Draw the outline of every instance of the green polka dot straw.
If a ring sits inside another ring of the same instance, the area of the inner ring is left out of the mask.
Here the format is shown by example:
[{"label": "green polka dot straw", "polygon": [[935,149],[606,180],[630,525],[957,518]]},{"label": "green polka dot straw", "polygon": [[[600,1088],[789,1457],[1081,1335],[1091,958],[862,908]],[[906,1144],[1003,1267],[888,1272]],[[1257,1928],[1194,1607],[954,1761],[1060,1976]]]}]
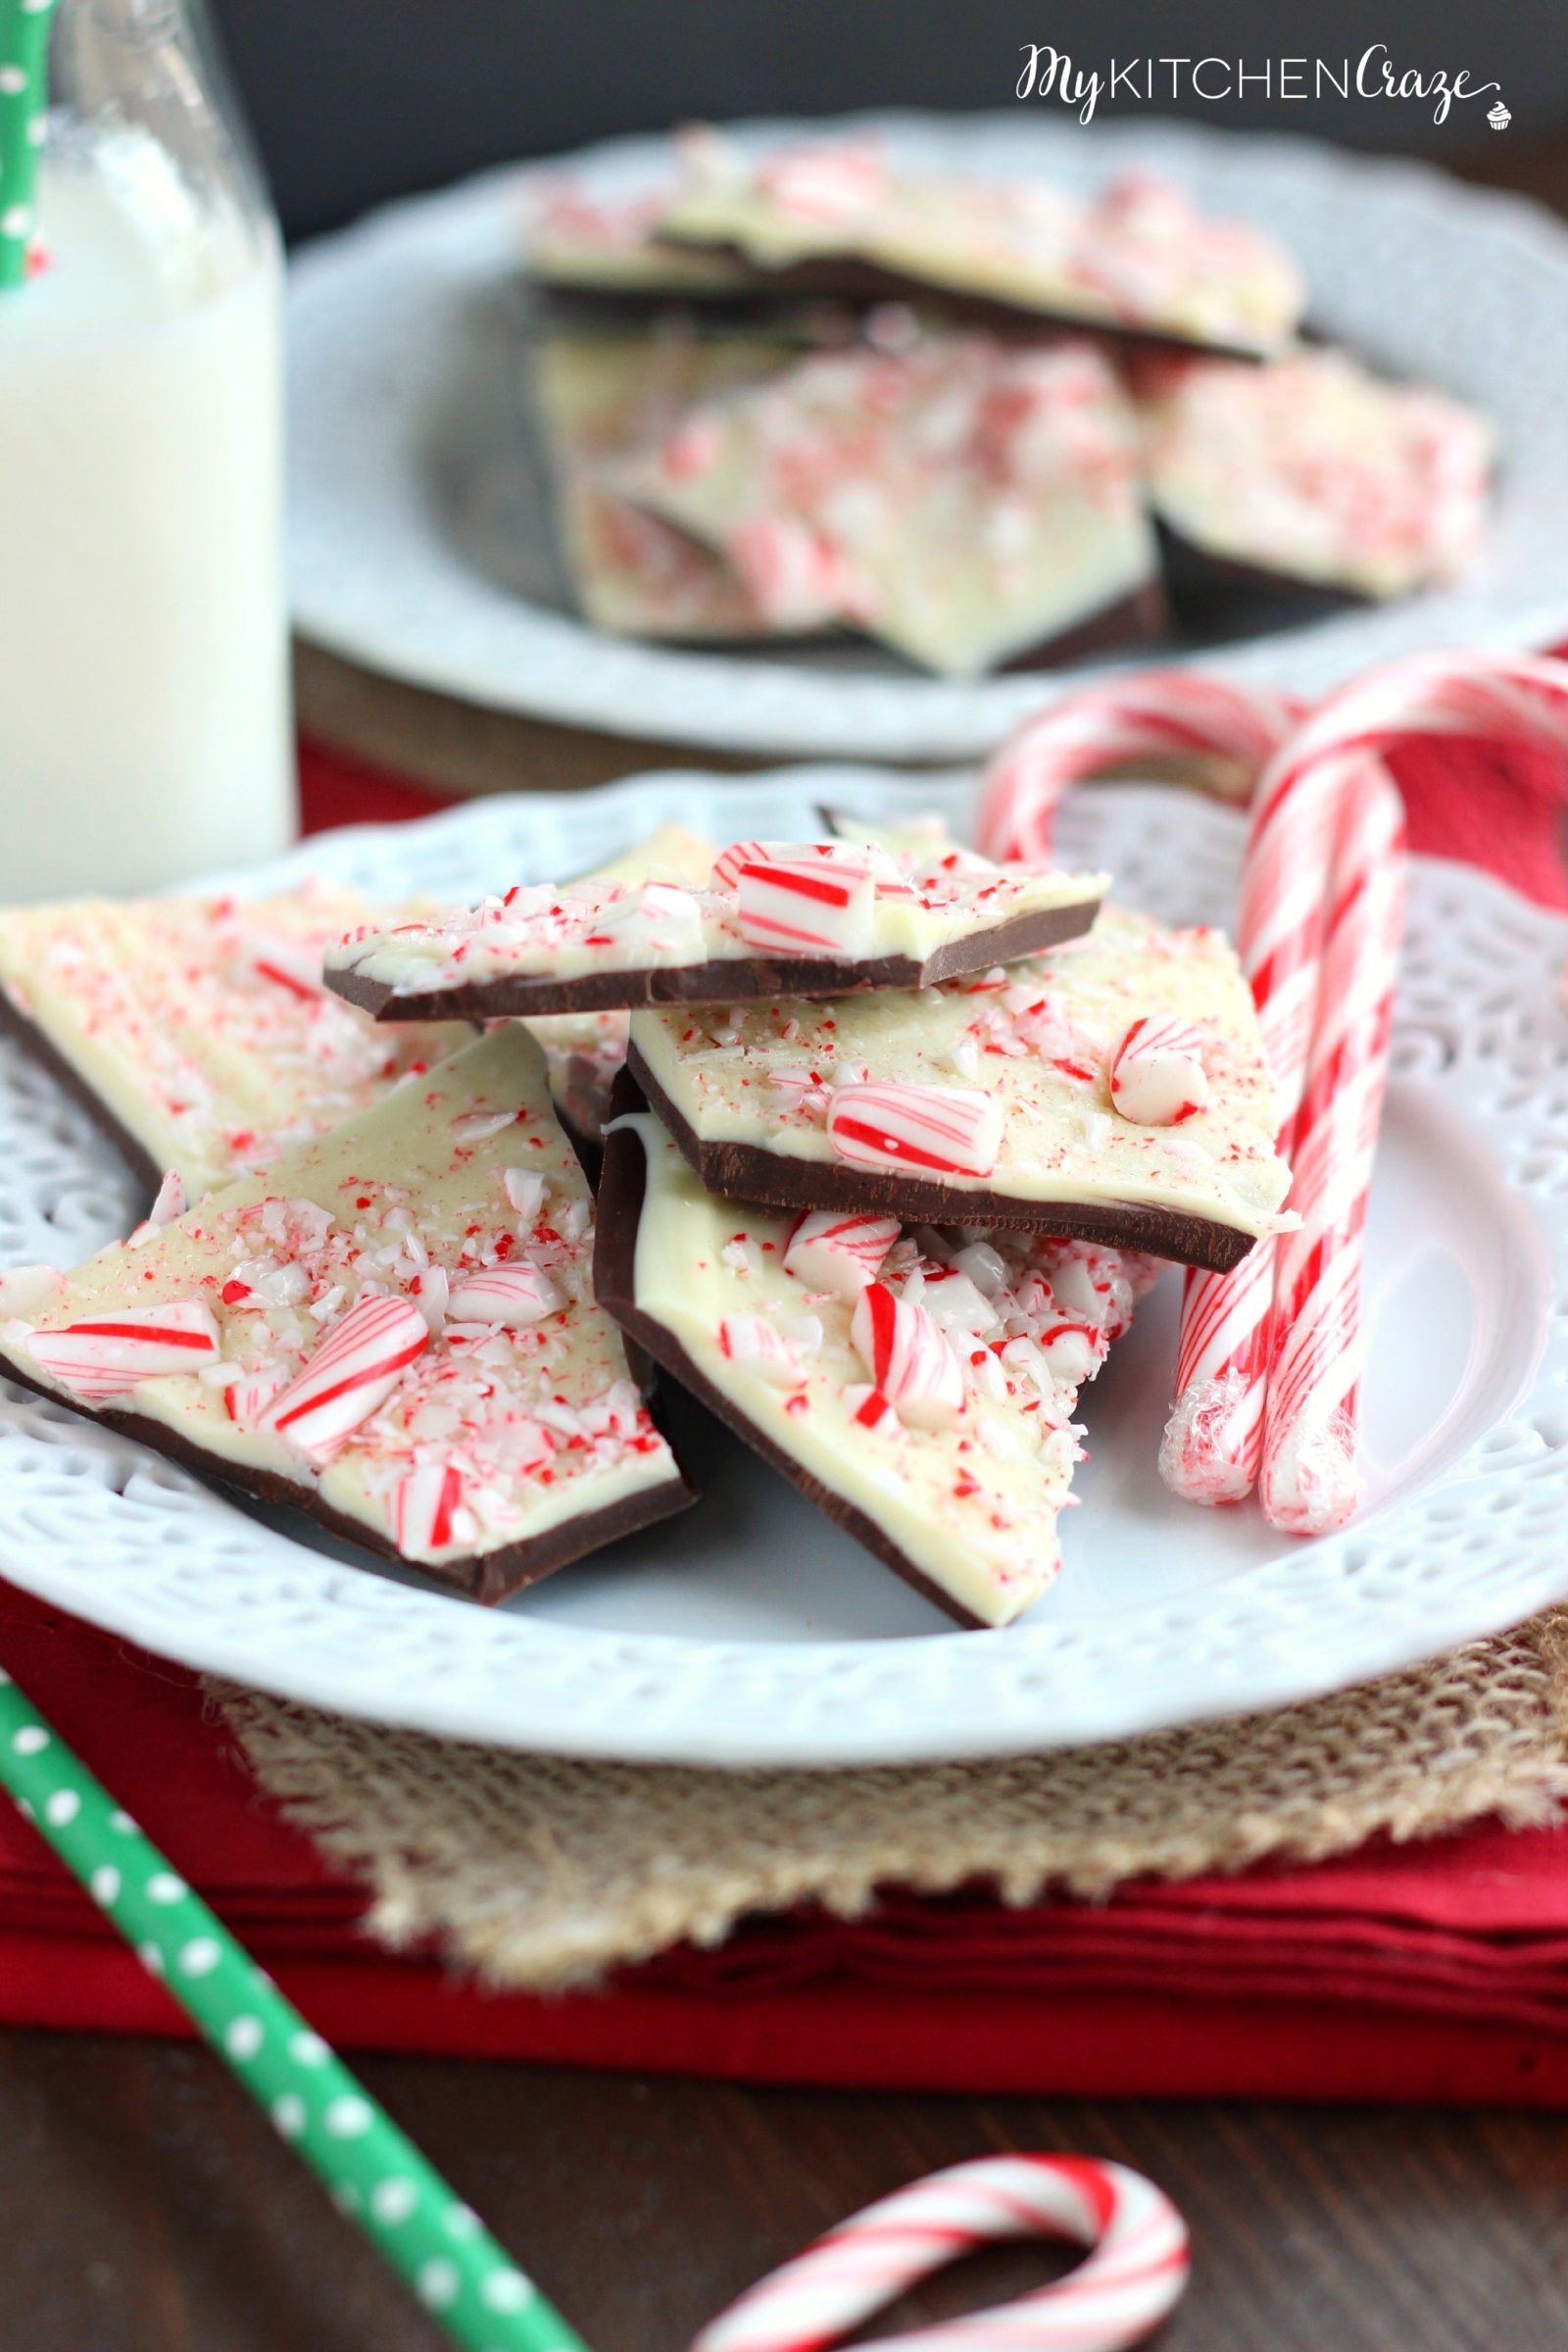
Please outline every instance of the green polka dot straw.
[{"label": "green polka dot straw", "polygon": [[323,2180],[338,2206],[371,2240],[451,2338],[467,2352],[587,2352],[581,2340],[340,2061],[32,1707],[11,1679],[0,1670],[0,1781],[154,1975],[160,1979],[285,2137]]},{"label": "green polka dot straw", "polygon": [[47,54],[55,0],[0,0],[0,290],[18,287],[25,281],[34,227],[33,201],[39,152],[43,141],[47,107]]}]

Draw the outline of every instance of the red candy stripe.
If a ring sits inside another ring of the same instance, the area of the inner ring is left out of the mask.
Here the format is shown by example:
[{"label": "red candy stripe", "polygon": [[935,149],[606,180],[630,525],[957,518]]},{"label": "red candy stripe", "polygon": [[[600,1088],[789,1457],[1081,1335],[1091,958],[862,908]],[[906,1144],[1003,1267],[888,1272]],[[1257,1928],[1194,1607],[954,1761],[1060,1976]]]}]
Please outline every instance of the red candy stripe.
[{"label": "red candy stripe", "polygon": [[764,864],[770,861],[773,853],[769,844],[754,841],[732,844],[722,852],[711,868],[710,887],[733,893],[737,890],[740,872],[743,866]]},{"label": "red candy stripe", "polygon": [[82,1319],[55,1332],[35,1331],[27,1342],[28,1352],[47,1375],[84,1401],[125,1394],[143,1380],[194,1371],[202,1361],[216,1361],[219,1351],[218,1329],[211,1312],[202,1300],[190,1299],[122,1309],[100,1319]]},{"label": "red candy stripe", "polygon": [[830,1143],[843,1160],[865,1166],[906,1165],[936,1172],[985,1177],[994,1171],[1001,1143],[1003,1120],[1000,1104],[983,1090],[904,1083],[865,1083],[836,1088],[830,1101],[827,1127]]},{"label": "red candy stripe", "polygon": [[1207,1080],[1201,1057],[1202,1040],[1191,1024],[1173,1015],[1142,1016],[1130,1025],[1111,1058],[1108,1086],[1115,1110],[1134,1123],[1159,1127],[1177,1125],[1201,1110],[1207,1102]]},{"label": "red candy stripe", "polygon": [[916,1427],[940,1426],[952,1421],[961,1409],[964,1395],[962,1370],[944,1333],[923,1306],[896,1297],[885,1285],[874,1281],[861,1292],[852,1319],[851,1338],[878,1392],[890,1401],[901,1419]]},{"label": "red candy stripe", "polygon": [[1025,2236],[1066,2237],[1093,2249],[1077,2270],[1013,2301],[898,2336],[906,2352],[1114,2352],[1147,2336],[1176,2305],[1188,2281],[1189,2254],[1186,2226],[1168,2198],[1143,2176],[1113,2162],[1067,2155],[1021,2154],[978,2159],[932,2175],[862,2210],[760,2282],[703,2330],[690,2352],[824,2352],[908,2287],[980,2245]]},{"label": "red candy stripe", "polygon": [[398,1550],[408,1557],[438,1550],[453,1542],[453,1516],[462,1503],[465,1480],[455,1463],[447,1461],[416,1465],[400,1481],[393,1497],[393,1534]]},{"label": "red candy stripe", "polygon": [[902,1229],[897,1219],[869,1214],[846,1215],[828,1209],[806,1213],[792,1231],[783,1257],[784,1270],[809,1288],[854,1298],[874,1278]]},{"label": "red candy stripe", "polygon": [[258,1427],[279,1436],[311,1457],[324,1458],[388,1397],[404,1370],[424,1350],[431,1334],[418,1310],[403,1298],[364,1298],[347,1312],[306,1364],[260,1414]]},{"label": "red candy stripe", "polygon": [[563,1298],[545,1272],[528,1262],[466,1272],[454,1282],[447,1304],[451,1320],[515,1327],[535,1323],[562,1307]]},{"label": "red candy stripe", "polygon": [[866,950],[872,943],[871,923],[875,885],[868,868],[802,859],[743,862],[737,876],[738,919],[741,936],[751,946],[783,954],[849,955]]},{"label": "red candy stripe", "polygon": [[1303,715],[1304,706],[1290,698],[1269,695],[1191,672],[1155,669],[1064,698],[1021,724],[1000,749],[986,768],[977,826],[979,845],[993,858],[1050,862],[1054,813],[1070,784],[1116,771],[1197,770],[1206,784],[1228,797],[1247,799],[1259,771]]}]

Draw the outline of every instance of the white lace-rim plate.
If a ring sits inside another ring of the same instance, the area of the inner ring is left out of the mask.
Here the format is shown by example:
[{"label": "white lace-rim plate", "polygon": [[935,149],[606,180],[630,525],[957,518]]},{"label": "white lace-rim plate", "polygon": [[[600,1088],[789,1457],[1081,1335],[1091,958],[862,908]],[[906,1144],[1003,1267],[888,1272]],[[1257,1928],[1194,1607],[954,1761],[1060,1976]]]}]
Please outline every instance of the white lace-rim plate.
[{"label": "white lace-rim plate", "polygon": [[[1568,1035],[1555,985],[1568,928],[1467,867],[1417,860],[1393,1085],[1370,1227],[1365,1510],[1340,1539],[1298,1545],[1270,1535],[1253,1508],[1200,1512],[1170,1499],[1152,1469],[1172,1358],[1177,1285],[1167,1277],[1084,1404],[1092,1453],[1064,1529],[1064,1576],[1025,1620],[1002,1634],[959,1633],[740,1447],[696,1428],[692,1450],[707,1493],[699,1508],[562,1574],[496,1612],[357,1564],[289,1515],[242,1510],[163,1460],[41,1399],[0,1391],[0,1572],[31,1592],[184,1663],[338,1710],[497,1744],[630,1758],[815,1765],[1025,1751],[1279,1704],[1365,1679],[1514,1622],[1568,1593]],[[801,835],[821,800],[867,814],[937,806],[962,825],[973,798],[971,777],[903,780],[869,768],[795,768],[735,781],[669,772],[588,793],[479,802],[424,823],[331,834],[237,885],[260,890],[315,868],[390,897],[418,886],[461,900],[506,880],[577,869],[672,818],[719,837]],[[139,1206],[116,1157],[74,1106],[9,1046],[0,1051],[0,1151],[11,1177],[0,1210],[0,1263],[75,1260],[126,1226]],[[1117,871],[1121,896],[1171,920],[1227,920],[1242,824],[1235,812],[1169,788],[1116,785],[1078,793],[1063,815],[1062,857]]]},{"label": "white lace-rim plate", "polygon": [[[290,559],[296,624],[306,636],[369,667],[485,704],[642,738],[775,756],[955,760],[976,756],[1054,689],[1037,675],[953,683],[919,676],[862,645],[770,655],[704,653],[615,639],[578,621],[552,554],[549,496],[524,386],[528,306],[517,266],[522,210],[545,166],[495,173],[387,210],[305,251],[292,269]],[[1568,634],[1568,547],[1558,521],[1568,505],[1568,232],[1525,202],[1464,188],[1433,169],[1366,160],[1277,134],[1255,139],[1174,125],[1074,124],[1022,107],[971,118],[864,117],[833,128],[880,127],[899,154],[997,177],[1043,173],[1080,184],[1127,168],[1165,170],[1190,183],[1204,204],[1278,231],[1307,270],[1313,323],[1395,373],[1421,377],[1475,401],[1497,424],[1504,458],[1497,510],[1484,561],[1460,588],[1182,657],[1311,696],[1375,661],[1443,645],[1547,645]],[[662,141],[614,140],[570,159],[570,169],[607,195],[645,185],[667,168]],[[803,124],[743,125],[747,137],[798,136]]]}]

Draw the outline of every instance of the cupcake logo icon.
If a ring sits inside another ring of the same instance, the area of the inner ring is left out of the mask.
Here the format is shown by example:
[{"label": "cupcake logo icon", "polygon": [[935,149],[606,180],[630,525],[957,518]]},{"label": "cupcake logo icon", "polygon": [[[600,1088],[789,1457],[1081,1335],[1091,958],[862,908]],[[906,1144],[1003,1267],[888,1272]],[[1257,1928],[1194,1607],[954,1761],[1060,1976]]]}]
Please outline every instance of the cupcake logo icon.
[{"label": "cupcake logo icon", "polygon": [[1511,122],[1511,113],[1499,98],[1489,111],[1487,119],[1492,128],[1496,131],[1502,131]]}]

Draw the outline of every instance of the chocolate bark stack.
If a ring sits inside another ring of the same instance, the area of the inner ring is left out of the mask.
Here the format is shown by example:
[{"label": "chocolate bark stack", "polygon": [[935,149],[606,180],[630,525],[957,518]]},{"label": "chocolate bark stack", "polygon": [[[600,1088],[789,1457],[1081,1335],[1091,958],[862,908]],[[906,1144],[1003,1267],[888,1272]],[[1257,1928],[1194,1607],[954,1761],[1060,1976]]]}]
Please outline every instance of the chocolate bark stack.
[{"label": "chocolate bark stack", "polygon": [[676,138],[665,184],[616,206],[559,182],[533,221],[526,266],[549,298],[534,389],[557,478],[561,538],[584,615],[598,627],[655,637],[724,642],[858,631],[922,667],[959,675],[1063,659],[1166,632],[1170,617],[1209,619],[1215,597],[1239,582],[1278,603],[1396,597],[1464,567],[1484,526],[1493,447],[1484,421],[1440,394],[1381,382],[1346,354],[1297,342],[1306,293],[1288,254],[1250,225],[1207,217],[1176,186],[1137,175],[1086,198],[1053,186],[905,172],[868,141],[820,142],[753,153],[708,130]]},{"label": "chocolate bark stack", "polygon": [[[513,887],[469,909],[361,917],[314,974],[276,950],[316,911],[291,901],[131,910],[167,961],[176,940],[213,1033],[183,1081],[204,1102],[182,1182],[172,1175],[149,1221],[72,1275],[28,1267],[0,1278],[0,1354],[14,1376],[232,1485],[303,1507],[328,1528],[491,1599],[693,1498],[632,1377],[629,1339],[888,1564],[972,1626],[1009,1622],[1057,1571],[1056,1524],[1081,1448],[1075,1401],[1165,1259],[1225,1267],[1283,1222],[1270,1084],[1249,992],[1223,940],[1101,907],[1106,877],[993,864],[930,833],[713,846],[667,829],[612,868],[566,886]],[[101,968],[71,950],[109,937],[103,917],[78,906],[0,917],[0,958],[24,1034],[62,1058],[118,1133],[168,1141],[170,1072],[153,1055],[115,1051],[136,962]],[[301,1067],[310,1058],[360,1087],[345,1123],[300,1120]],[[425,1054],[475,1019],[489,1032],[432,1068]],[[286,1133],[234,1125],[238,1102],[272,1105]],[[604,1151],[596,1209],[579,1165]],[[550,1095],[570,1107],[575,1152]]]}]

